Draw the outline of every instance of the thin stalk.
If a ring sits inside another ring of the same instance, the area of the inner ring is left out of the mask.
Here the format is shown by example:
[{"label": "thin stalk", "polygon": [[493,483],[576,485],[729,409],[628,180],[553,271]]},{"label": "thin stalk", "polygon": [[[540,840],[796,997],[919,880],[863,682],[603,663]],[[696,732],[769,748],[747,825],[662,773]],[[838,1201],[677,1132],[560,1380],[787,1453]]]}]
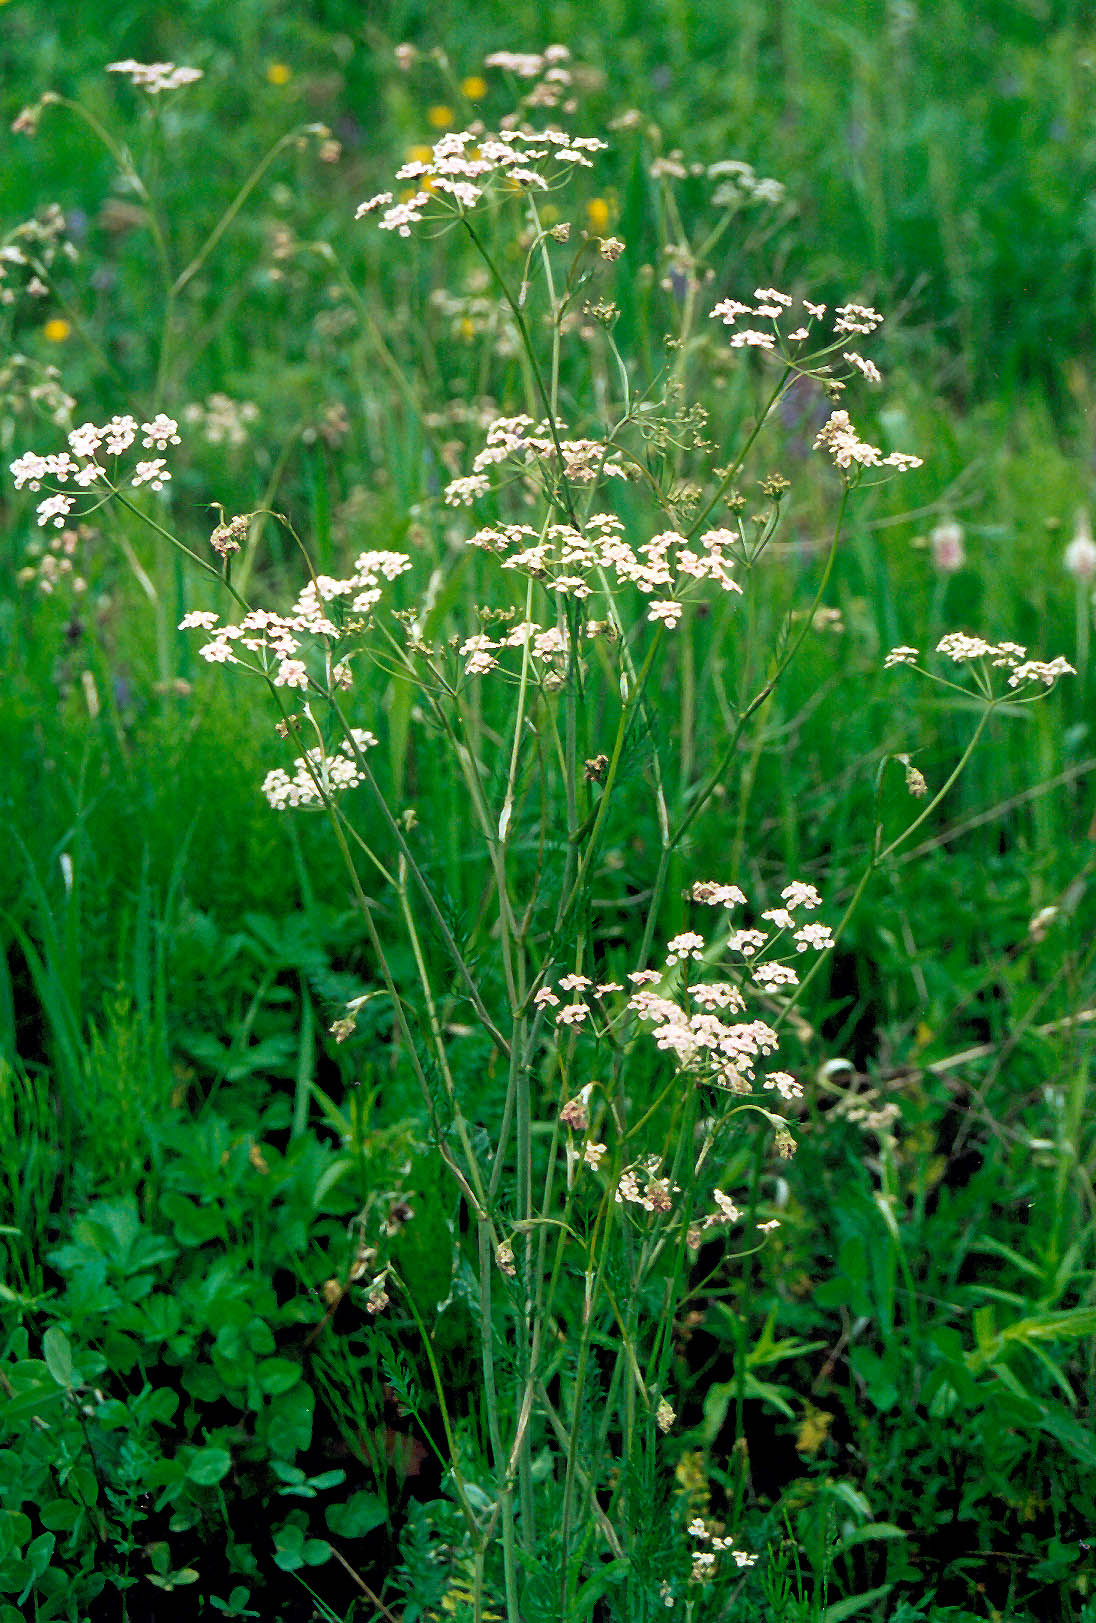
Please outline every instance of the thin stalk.
[{"label": "thin stalk", "polygon": [[[878,849],[879,831],[876,836],[876,847],[863,871],[850,900],[840,921],[833,931],[831,939],[834,946],[839,942],[857,910],[862,896],[873,874],[935,811],[963,772],[997,706],[992,700],[983,711],[977,726],[958,763],[944,784],[917,818],[883,849]],[[828,954],[816,954],[814,963],[787,998],[773,1022],[773,1029],[779,1030],[822,967]]]},{"label": "thin stalk", "polygon": [[169,291],[172,298],[177,298],[201,268],[237,215],[258,183],[282,151],[289,145],[298,141],[302,135],[317,133],[319,126],[312,124],[298,126],[280,137],[251,173],[213,229],[198,252],[170,285]]},{"label": "thin stalk", "polygon": [[502,1442],[499,1403],[495,1372],[493,1323],[491,1305],[492,1271],[495,1265],[492,1243],[486,1222],[481,1221],[477,1224],[479,1257],[481,1352],[489,1433],[498,1481],[496,1505],[502,1524],[504,1579],[508,1623],[523,1623],[518,1600],[515,1525],[512,1482],[509,1464]]},{"label": "thin stalk", "polygon": [[644,964],[648,958],[672,855],[724,776],[737,751],[746,724],[770,696],[795,658],[810,629],[814,614],[822,599],[831,575],[849,493],[847,485],[844,490],[822,574],[813,600],[805,614],[799,634],[790,644],[766,682],[740,713],[719,762],[696,794],[661,850],[638,960]]}]

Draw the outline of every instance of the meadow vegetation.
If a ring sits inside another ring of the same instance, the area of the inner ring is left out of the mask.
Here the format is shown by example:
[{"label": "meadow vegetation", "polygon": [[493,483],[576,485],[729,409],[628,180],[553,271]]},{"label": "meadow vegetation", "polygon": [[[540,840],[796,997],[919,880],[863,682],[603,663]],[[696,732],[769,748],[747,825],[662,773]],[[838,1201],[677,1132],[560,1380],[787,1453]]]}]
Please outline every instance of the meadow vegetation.
[{"label": "meadow vegetation", "polygon": [[590,1623],[839,1623],[843,1619],[1096,1623],[1096,1389],[1092,705],[1096,35],[1083,7],[943,1],[723,7],[697,0],[458,8],[180,4],[50,8],[30,0],[4,9],[5,190],[0,252],[3,514],[0,941],[0,1623],[211,1618]]}]

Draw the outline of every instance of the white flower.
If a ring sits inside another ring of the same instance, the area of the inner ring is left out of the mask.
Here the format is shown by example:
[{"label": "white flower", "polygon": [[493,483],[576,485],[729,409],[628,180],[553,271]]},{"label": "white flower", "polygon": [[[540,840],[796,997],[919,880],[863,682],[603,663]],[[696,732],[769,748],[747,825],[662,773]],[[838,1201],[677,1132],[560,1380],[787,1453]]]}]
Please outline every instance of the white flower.
[{"label": "white flower", "polygon": [[154,490],[159,490],[163,488],[163,484],[171,479],[171,474],[166,468],[164,459],[159,458],[146,461],[139,461],[136,465],[131,483],[135,488],[146,483]]},{"label": "white flower", "polygon": [[878,383],[882,381],[881,374],[873,361],[863,358],[858,352],[843,352],[843,359],[858,370],[870,382]]},{"label": "white flower", "polygon": [[108,64],[106,71],[126,75],[135,87],[143,89],[150,95],[156,95],[198,81],[203,75],[202,70],[165,63],[143,64],[130,59]]},{"label": "white flower", "polygon": [[141,424],[144,437],[142,443],[144,447],[163,450],[170,444],[179,444],[178,423],[160,412],[152,421]]},{"label": "white flower", "polygon": [[132,445],[137,433],[137,423],[131,415],[127,415],[113,417],[103,429],[99,430],[109,454],[120,455]]},{"label": "white flower", "polygon": [[51,522],[58,528],[63,528],[67,516],[74,504],[74,498],[66,495],[56,495],[42,501],[37,507],[37,521],[39,526],[44,526]]},{"label": "white flower", "polygon": [[42,479],[51,472],[51,459],[28,451],[10,464],[10,470],[17,490],[26,485],[32,490],[39,490]]},{"label": "white flower", "polygon": [[940,574],[951,574],[961,569],[965,560],[962,527],[954,520],[947,520],[934,528],[929,537],[933,555],[934,566]]}]

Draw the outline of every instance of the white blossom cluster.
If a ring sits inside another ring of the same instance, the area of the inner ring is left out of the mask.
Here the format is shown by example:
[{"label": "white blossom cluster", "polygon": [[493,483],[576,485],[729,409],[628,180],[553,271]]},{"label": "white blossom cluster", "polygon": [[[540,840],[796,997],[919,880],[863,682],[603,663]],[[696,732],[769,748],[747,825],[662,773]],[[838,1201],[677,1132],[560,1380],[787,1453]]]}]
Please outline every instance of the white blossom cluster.
[{"label": "white blossom cluster", "polygon": [[[686,160],[679,148],[656,156],[647,167],[652,180],[677,180],[705,178],[716,183],[710,199],[714,207],[726,209],[736,209],[748,204],[775,206],[783,201],[787,189],[777,180],[758,176],[751,165],[741,160],[725,159],[709,164]],[[630,127],[631,120],[626,116],[613,122],[615,128]]]},{"label": "white blossom cluster", "polygon": [[[69,450],[43,455],[28,451],[9,464],[15,487],[38,491],[46,480],[62,486],[71,483],[83,489],[95,486],[110,488],[102,457],[119,458],[131,449],[141,434],[141,447],[162,451],[179,442],[177,421],[160,412],[150,421],[139,425],[131,414],[117,415],[101,427],[87,421],[67,435]],[[129,471],[129,482],[134,488],[147,484],[152,490],[160,490],[172,476],[163,456],[137,461]],[[51,523],[62,529],[78,498],[58,490],[37,505],[37,521],[40,527]]]},{"label": "white blossom cluster", "polygon": [[132,85],[152,96],[176,89],[197,81],[203,77],[203,70],[167,63],[143,64],[131,59],[109,63],[105,71],[125,75]]},{"label": "white blossom cluster", "polygon": [[523,621],[498,640],[481,633],[475,634],[464,640],[457,652],[465,661],[465,674],[469,676],[483,675],[499,667],[498,653],[505,649],[528,648],[533,660],[544,668],[549,686],[558,686],[569,651],[569,640],[565,632],[556,627],[543,628],[535,622]]},{"label": "white blossom cluster", "polygon": [[182,415],[184,423],[197,427],[210,445],[225,445],[235,448],[246,444],[250,436],[252,425],[258,420],[259,408],[251,401],[237,401],[221,391],[214,391],[201,403],[193,402],[184,406]]},{"label": "white blossom cluster", "polygon": [[[829,307],[808,299],[794,299],[791,295],[772,287],[754,289],[752,302],[728,297],[715,305],[709,315],[734,330],[729,342],[732,349],[754,349],[778,354],[787,366],[826,383],[831,390],[843,387],[843,380],[835,376],[829,358],[839,351],[848,370],[845,378],[857,373],[871,383],[882,382],[878,366],[855,350],[842,347],[849,335],[870,335],[885,319],[875,308],[851,302],[837,306],[833,312],[828,333],[819,330]],[[880,449],[862,440],[844,411],[835,411],[816,437],[815,446],[828,452],[842,471],[888,466],[902,472],[922,465],[920,457],[897,451],[884,456]],[[810,340],[816,346],[808,353],[803,350]]]},{"label": "white blossom cluster", "polygon": [[587,518],[581,531],[567,524],[550,525],[541,533],[524,524],[481,527],[468,542],[499,557],[503,568],[521,572],[542,583],[548,591],[582,601],[598,588],[592,577],[603,571],[615,577],[618,584],[629,584],[651,600],[647,618],[674,628],[680,619],[685,602],[698,584],[707,581],[732,594],[743,590],[732,574],[736,562],[729,549],[740,537],[728,529],[710,529],[692,541],[676,531],[663,531],[636,548],[623,538],[624,523],[612,514],[600,513]]},{"label": "white blossom cluster", "polygon": [[[822,900],[814,886],[796,881],[782,890],[781,904],[760,914],[765,928],[733,930],[709,951],[705,937],[697,931],[681,932],[666,944],[665,970],[643,969],[628,973],[631,990],[624,1009],[649,1028],[657,1048],[672,1054],[678,1069],[740,1095],[754,1091],[758,1063],[778,1050],[777,1034],[763,1019],[733,1020],[746,1011],[746,1000],[738,982],[726,980],[691,980],[684,972],[673,996],[664,987],[666,972],[730,954],[740,958],[750,981],[764,994],[797,985],[799,977],[792,963],[780,961],[775,955],[785,943],[797,955],[809,951],[826,951],[834,945],[830,926],[800,919],[798,914],[815,910]],[[596,1007],[609,995],[625,989],[615,983],[593,983],[589,978],[574,973],[538,989],[533,1001],[537,1009],[554,1009],[556,1026],[596,1028]],[[689,891],[690,899],[702,905],[728,908],[746,903],[739,887],[698,880]],[[798,1097],[798,1084],[787,1073],[779,1072],[760,1084],[786,1099]],[[568,993],[566,1003],[557,994]]]},{"label": "white blossom cluster", "polygon": [[[341,580],[321,574],[305,586],[287,616],[263,609],[250,610],[237,624],[218,624],[219,615],[212,611],[190,611],[179,624],[179,629],[201,629],[214,634],[199,650],[200,657],[217,664],[246,664],[237,650],[242,649],[259,656],[259,663],[249,667],[271,675],[275,686],[306,689],[310,680],[305,662],[297,657],[302,648],[302,637],[320,638],[328,648],[347,634],[346,615],[359,621],[370,613],[381,598],[385,581],[390,583],[412,566],[408,555],[387,551],[366,551],[357,557],[351,574]],[[349,686],[349,669],[344,663],[334,666],[336,686]],[[328,605],[340,604],[338,620],[334,619]]]},{"label": "white blossom cluster", "polygon": [[[738,1095],[765,1091],[786,1103],[802,1097],[801,1084],[784,1070],[763,1071],[763,1062],[778,1050],[778,1033],[763,1019],[735,1019],[748,1011],[742,984],[747,978],[764,993],[799,982],[795,969],[772,956],[785,938],[796,953],[833,947],[832,931],[824,924],[802,921],[799,914],[815,910],[822,900],[813,885],[794,881],[782,890],[780,903],[760,915],[765,928],[736,930],[709,951],[703,934],[684,930],[667,942],[664,968],[629,971],[627,987],[615,982],[597,982],[576,970],[538,988],[531,1001],[539,1013],[551,1012],[561,1033],[587,1029],[595,1036],[605,1035],[616,1022],[632,1019],[649,1028],[657,1048],[672,1055],[678,1072]],[[663,1174],[658,1156],[635,1159],[614,1175],[614,1202],[660,1215],[673,1212],[679,1187]],[[594,1140],[590,1117],[591,1083],[561,1108],[560,1118],[569,1128],[568,1157],[597,1169],[607,1146]],[[689,1223],[686,1242],[695,1250],[708,1230],[738,1223],[743,1216],[733,1197],[717,1187],[711,1193],[712,1210]],[[697,904],[729,909],[747,902],[739,887],[698,880],[687,894]],[[730,953],[744,960],[738,980],[689,981],[691,965]],[[777,1151],[790,1156],[795,1141],[775,1115]],[[623,991],[627,997],[613,1011],[606,1001]],[[570,1132],[587,1135],[580,1148],[571,1145]],[[763,1233],[779,1225],[773,1220],[758,1226]]]},{"label": "white blossom cluster", "polygon": [[71,260],[77,257],[76,245],[65,236],[67,220],[58,204],[50,204],[8,233],[6,240],[0,246],[0,306],[13,305],[21,292],[39,301],[49,294],[49,272],[58,255]]},{"label": "white blossom cluster", "polygon": [[379,213],[378,227],[409,238],[413,227],[426,219],[458,218],[472,211],[487,192],[501,186],[514,192],[550,190],[563,175],[579,167],[592,168],[589,154],[604,150],[607,144],[598,138],[574,136],[553,127],[538,131],[515,129],[490,134],[467,131],[445,133],[434,145],[429,160],[412,159],[397,170],[396,179],[415,186],[398,199],[391,191],[384,191],[359,204],[355,218]]},{"label": "white blossom cluster", "polygon": [[692,1555],[691,1581],[698,1583],[707,1583],[714,1577],[719,1555],[724,1555],[732,1559],[738,1569],[743,1570],[753,1566],[759,1557],[735,1547],[733,1539],[719,1536],[701,1517],[695,1517],[688,1526],[687,1533],[696,1543]]},{"label": "white blossom cluster", "polygon": [[452,481],[446,489],[444,499],[449,506],[468,505],[491,488],[485,470],[508,462],[521,467],[533,467],[542,462],[560,469],[568,482],[587,486],[604,477],[626,479],[628,474],[617,453],[603,442],[586,438],[556,440],[545,421],[536,425],[526,414],[513,417],[493,419],[487,426],[484,446],[474,457],[471,476]]},{"label": "white blossom cluster", "polygon": [[376,736],[367,730],[354,728],[334,752],[329,752],[320,746],[309,749],[304,756],[296,758],[292,776],[280,767],[270,771],[263,780],[262,791],[272,808],[279,810],[320,804],[325,800],[355,786],[363,780],[356,756],[377,745]]},{"label": "white blossom cluster", "polygon": [[[735,331],[730,341],[732,348],[752,347],[770,350],[783,349],[789,344],[800,345],[810,338],[821,336],[814,331],[814,324],[824,319],[828,306],[806,299],[796,300],[790,295],[774,288],[756,288],[752,303],[732,298],[723,299],[710,311],[710,317],[720,319],[724,325],[736,328],[743,318],[766,321],[769,325],[762,329],[747,327]],[[832,333],[837,339],[851,334],[868,335],[883,322],[883,316],[870,307],[850,303],[836,307],[833,314]],[[845,351],[842,358],[871,381],[880,381],[880,375],[874,364],[853,351]],[[781,324],[798,305],[806,316],[790,317],[798,323],[791,331],[784,331]]]},{"label": "white blossom cluster", "polygon": [[921,466],[922,459],[909,453],[893,452],[884,456],[879,448],[861,440],[846,411],[838,410],[832,414],[816,436],[815,447],[827,451],[838,468],[845,471],[855,468],[890,466],[901,472]]},{"label": "white blossom cluster", "polygon": [[[960,632],[944,634],[936,646],[936,652],[945,656],[957,665],[988,662],[989,667],[1007,670],[1007,685],[1013,690],[1037,683],[1048,690],[1061,675],[1076,674],[1075,668],[1060,655],[1049,661],[1028,659],[1025,646],[1007,641],[992,643],[980,637]],[[884,669],[904,665],[917,666],[920,656],[919,650],[906,644],[891,649],[884,659]]]}]

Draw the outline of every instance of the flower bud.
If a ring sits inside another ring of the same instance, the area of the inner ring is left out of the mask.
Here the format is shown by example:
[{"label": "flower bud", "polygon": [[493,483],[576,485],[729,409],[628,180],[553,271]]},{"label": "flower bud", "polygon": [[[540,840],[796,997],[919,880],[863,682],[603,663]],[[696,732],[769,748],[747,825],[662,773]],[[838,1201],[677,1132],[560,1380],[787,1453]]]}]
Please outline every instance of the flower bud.
[{"label": "flower bud", "polygon": [[1065,550],[1063,561],[1066,571],[1080,584],[1086,584],[1096,576],[1096,542],[1093,538],[1088,512],[1080,510],[1077,515],[1075,534]]}]

